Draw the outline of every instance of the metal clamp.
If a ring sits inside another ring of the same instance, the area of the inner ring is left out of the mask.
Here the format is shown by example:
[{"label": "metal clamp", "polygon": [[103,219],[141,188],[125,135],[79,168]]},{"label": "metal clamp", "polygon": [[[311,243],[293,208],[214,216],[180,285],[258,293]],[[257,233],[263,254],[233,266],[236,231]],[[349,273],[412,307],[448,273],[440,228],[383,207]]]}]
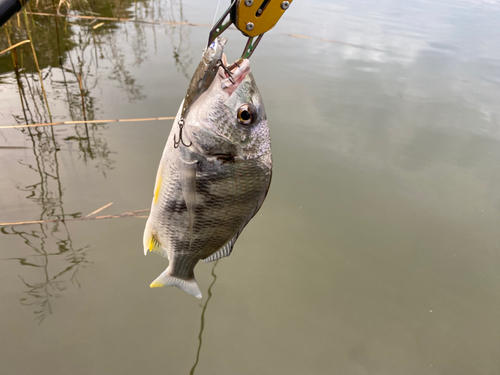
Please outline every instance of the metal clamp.
[{"label": "metal clamp", "polygon": [[278,0],[233,0],[230,6],[215,25],[210,32],[208,44],[209,45],[232,24],[246,36],[249,37],[241,58],[249,58],[252,54],[265,33],[274,27],[283,14],[289,7],[293,0],[286,1]]}]

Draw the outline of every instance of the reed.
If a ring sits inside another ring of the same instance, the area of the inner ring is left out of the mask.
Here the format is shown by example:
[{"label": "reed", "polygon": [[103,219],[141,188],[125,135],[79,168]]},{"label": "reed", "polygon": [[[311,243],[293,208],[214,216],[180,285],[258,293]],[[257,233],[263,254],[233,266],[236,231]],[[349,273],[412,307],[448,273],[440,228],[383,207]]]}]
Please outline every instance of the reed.
[{"label": "reed", "polygon": [[204,27],[212,27],[208,24],[202,24],[187,22],[165,21],[160,21],[140,20],[132,18],[109,17],[93,16],[89,16],[69,14],[57,14],[37,12],[28,12],[29,15],[45,16],[66,18],[85,19],[97,21],[129,22],[148,24],[154,24],[177,25],[182,25]]},{"label": "reed", "polygon": [[128,217],[147,218],[146,213],[150,211],[150,209],[141,209],[143,210],[138,210],[126,212],[121,214],[113,215],[93,216],[89,216],[77,218],[52,219],[42,220],[27,221],[11,222],[0,223],[0,227],[5,226],[11,226],[26,225],[35,224],[50,223],[59,222],[82,221],[94,220],[113,219],[124,218]]},{"label": "reed", "polygon": [[11,225],[24,225],[35,224],[52,223],[74,221],[99,220],[110,219],[121,219],[127,217],[137,217],[143,219],[148,217],[144,214],[148,212],[150,208],[147,208],[143,210],[138,210],[126,212],[118,215],[111,215],[84,217],[80,217],[68,219],[53,219],[41,220],[21,221],[17,221],[9,223],[0,223],[0,227],[3,227]]},{"label": "reed", "polygon": [[111,202],[107,204],[94,211],[84,217],[89,217],[93,216],[98,213],[104,210],[114,204],[112,203],[114,202]]},{"label": "reed", "polygon": [[87,120],[85,106],[84,93],[82,80],[81,73],[78,73],[77,76],[79,85],[80,93],[81,98],[83,115],[85,123],[86,123]]},{"label": "reed", "polygon": [[[20,80],[20,76],[18,64],[17,52],[16,48],[31,41],[27,40],[12,45],[10,37],[10,20],[6,26],[5,24],[5,30],[9,47],[5,50],[0,53],[0,55],[7,51],[11,51],[11,57],[13,62],[18,88],[21,103],[23,110],[24,115],[25,113],[25,106],[23,100],[23,94],[22,89],[23,91],[22,85]],[[25,118],[26,120],[26,115]]]},{"label": "reed", "polygon": [[92,123],[104,123],[127,122],[133,122],[156,121],[171,120],[175,119],[175,116],[168,117],[162,117],[142,118],[120,119],[93,120],[89,121],[86,120],[68,121],[44,123],[28,124],[20,125],[0,126],[0,130],[1,129],[24,128],[50,126],[65,125],[84,124],[89,122]]},{"label": "reed", "polygon": [[[38,12],[27,12],[31,15],[55,17],[82,19],[92,20],[95,22],[100,21],[123,22],[130,22],[155,25],[157,24],[176,25],[184,25],[198,27],[211,27],[211,25],[188,22],[164,21],[145,20],[141,20],[134,18],[106,17],[69,14],[61,14],[58,12],[57,14]],[[327,43],[331,43],[366,49],[374,49],[363,46],[339,41],[296,34],[286,33],[281,33],[280,35],[294,38],[318,41]],[[93,28],[95,29],[103,25],[100,23]],[[229,29],[236,30],[232,25]]]},{"label": "reed", "polygon": [[24,18],[26,29],[30,43],[34,60],[36,66],[40,81],[40,83],[45,102],[49,116],[50,120],[52,120],[52,117],[47,97],[45,89],[43,83],[43,78],[40,70],[36,53],[31,35],[28,19],[26,10],[24,8],[23,10]]},{"label": "reed", "polygon": [[[31,43],[32,42],[28,39],[17,43],[13,45],[10,45],[10,41],[9,39],[9,44],[10,46],[6,49],[2,51],[0,51],[0,55],[1,55],[18,47],[22,45],[27,43]],[[6,30],[7,32],[7,29]]]}]

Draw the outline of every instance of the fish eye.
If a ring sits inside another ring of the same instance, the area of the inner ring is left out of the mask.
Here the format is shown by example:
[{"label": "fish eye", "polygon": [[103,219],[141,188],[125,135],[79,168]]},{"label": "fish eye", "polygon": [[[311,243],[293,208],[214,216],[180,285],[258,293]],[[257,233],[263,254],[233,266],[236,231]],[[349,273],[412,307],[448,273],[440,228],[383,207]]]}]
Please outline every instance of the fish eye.
[{"label": "fish eye", "polygon": [[251,104],[244,104],[239,108],[237,117],[238,121],[241,125],[250,125],[254,122],[255,118],[256,111],[254,106]]}]

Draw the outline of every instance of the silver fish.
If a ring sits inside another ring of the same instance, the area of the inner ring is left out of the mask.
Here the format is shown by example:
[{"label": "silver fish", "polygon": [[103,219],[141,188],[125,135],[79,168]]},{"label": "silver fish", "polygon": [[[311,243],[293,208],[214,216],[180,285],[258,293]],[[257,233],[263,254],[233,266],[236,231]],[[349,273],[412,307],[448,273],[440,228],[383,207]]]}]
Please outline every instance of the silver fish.
[{"label": "silver fish", "polygon": [[146,224],[143,241],[145,255],[150,251],[156,252],[169,259],[168,268],[151,283],[150,287],[175,286],[198,298],[203,297],[194,276],[194,268],[200,259],[209,262],[229,256],[238,237],[246,225],[258,211],[264,201],[271,182],[272,165],[270,137],[264,105],[250,70],[249,60],[240,60],[228,75],[226,59],[222,51],[227,38],[219,38],[205,50],[202,59],[192,79],[186,97],[180,107],[165,147],[157,174],[151,211]]}]

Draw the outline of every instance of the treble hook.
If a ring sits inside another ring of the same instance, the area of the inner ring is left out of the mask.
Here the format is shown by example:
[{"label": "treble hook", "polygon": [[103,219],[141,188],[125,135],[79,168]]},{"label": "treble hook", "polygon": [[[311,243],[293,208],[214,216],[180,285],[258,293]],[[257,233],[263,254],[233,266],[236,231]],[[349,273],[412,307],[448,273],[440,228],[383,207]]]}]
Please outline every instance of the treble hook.
[{"label": "treble hook", "polygon": [[230,70],[225,66],[221,59],[219,59],[216,66],[218,66],[222,67],[224,71],[225,71],[228,76],[228,77],[232,84],[235,84],[235,82],[233,78],[232,79],[232,74]]},{"label": "treble hook", "polygon": [[178,123],[179,127],[179,138],[177,141],[175,133],[174,135],[174,148],[178,148],[179,147],[181,143],[186,147],[190,147],[192,144],[192,142],[188,143],[190,144],[188,146],[184,141],[182,137],[182,133],[184,125],[184,119],[181,117]]}]

